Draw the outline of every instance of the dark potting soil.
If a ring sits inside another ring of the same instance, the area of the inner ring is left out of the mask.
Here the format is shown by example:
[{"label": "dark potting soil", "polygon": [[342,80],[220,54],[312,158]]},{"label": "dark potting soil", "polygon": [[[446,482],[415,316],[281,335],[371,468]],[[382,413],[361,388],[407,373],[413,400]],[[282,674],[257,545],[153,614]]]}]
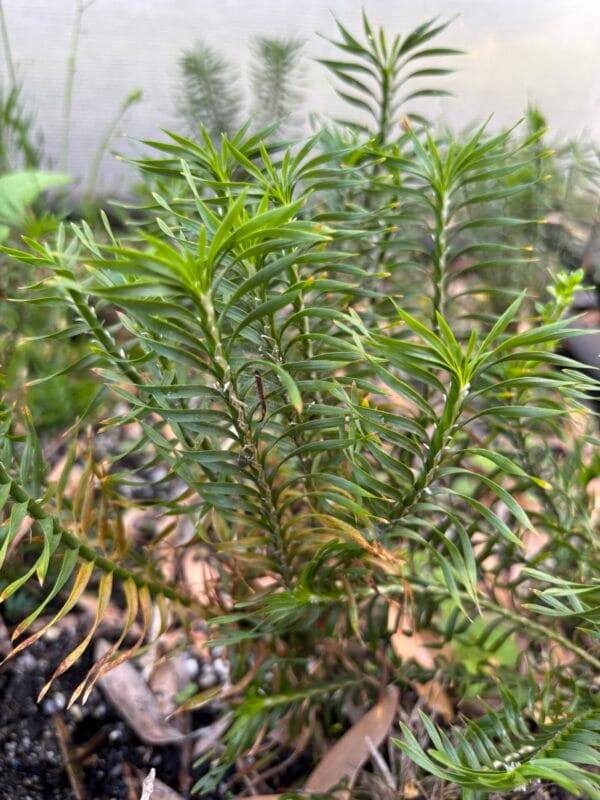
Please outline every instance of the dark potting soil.
[{"label": "dark potting soil", "polygon": [[79,766],[87,800],[127,800],[131,797],[124,775],[129,768],[138,769],[144,776],[153,766],[160,781],[179,791],[180,751],[176,746],[153,746],[143,743],[109,705],[98,688],[94,689],[85,705],[76,704],[66,711],[66,705],[72,691],[84,677],[91,663],[85,657],[69,671],[54,682],[50,691],[39,705],[36,701],[37,695],[58,664],[80,639],[75,632],[61,632],[60,638],[43,638],[0,668],[0,800],[74,800],[75,796],[70,786],[57,736],[56,717],[64,720],[71,750],[88,749]]}]

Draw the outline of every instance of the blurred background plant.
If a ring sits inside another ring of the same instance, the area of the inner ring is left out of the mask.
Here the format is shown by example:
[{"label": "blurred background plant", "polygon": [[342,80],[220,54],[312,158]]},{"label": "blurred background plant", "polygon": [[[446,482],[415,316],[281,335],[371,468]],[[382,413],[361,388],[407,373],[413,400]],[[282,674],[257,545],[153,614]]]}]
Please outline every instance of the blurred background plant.
[{"label": "blurred background plant", "polygon": [[199,139],[202,126],[216,142],[221,134],[232,135],[239,127],[242,120],[249,116],[258,129],[263,130],[275,122],[280,130],[291,125],[293,112],[297,112],[301,99],[300,83],[302,44],[299,40],[260,36],[251,41],[251,58],[249,69],[251,77],[250,98],[245,101],[241,89],[241,76],[227,60],[210,45],[200,42],[182,53],[179,63],[180,87],[178,91],[177,112],[189,135]]}]

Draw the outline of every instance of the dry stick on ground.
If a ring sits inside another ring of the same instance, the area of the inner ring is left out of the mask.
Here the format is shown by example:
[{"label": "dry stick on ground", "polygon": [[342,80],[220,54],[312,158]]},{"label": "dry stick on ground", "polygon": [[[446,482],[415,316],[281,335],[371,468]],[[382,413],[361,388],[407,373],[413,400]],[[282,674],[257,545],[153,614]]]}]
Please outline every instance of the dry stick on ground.
[{"label": "dry stick on ground", "polygon": [[76,752],[72,750],[69,740],[69,734],[63,719],[59,713],[53,713],[52,718],[61,754],[65,771],[67,774],[68,780],[76,800],[85,800],[86,797],[82,774],[79,762]]}]

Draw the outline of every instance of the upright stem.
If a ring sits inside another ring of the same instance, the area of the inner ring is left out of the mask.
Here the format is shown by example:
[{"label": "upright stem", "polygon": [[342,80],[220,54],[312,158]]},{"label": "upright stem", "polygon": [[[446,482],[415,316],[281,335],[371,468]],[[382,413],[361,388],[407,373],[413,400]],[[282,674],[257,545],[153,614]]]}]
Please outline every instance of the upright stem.
[{"label": "upright stem", "polygon": [[260,501],[271,537],[271,542],[279,571],[286,586],[290,587],[291,583],[286,544],[270,483],[267,478],[260,455],[246,416],[246,407],[238,393],[228,360],[224,355],[220,333],[217,326],[213,303],[209,294],[204,294],[201,298],[201,305],[206,316],[208,332],[214,344],[213,359],[221,374],[221,384],[228,403],[236,418],[235,424],[239,434],[242,446],[249,457],[253,478],[260,495]]},{"label": "upright stem", "polygon": [[63,103],[61,156],[60,163],[62,171],[68,171],[69,155],[69,142],[72,101],[79,43],[81,32],[81,24],[83,15],[86,9],[92,4],[93,0],[89,0],[85,4],[80,0],[76,1],[76,10],[68,54],[67,63],[67,69],[65,81]]},{"label": "upright stem", "polygon": [[11,88],[15,88],[17,86],[16,73],[10,43],[2,1],[0,0],[0,34],[4,50],[5,60]]},{"label": "upright stem", "polygon": [[427,455],[410,491],[405,498],[394,506],[389,514],[389,525],[394,524],[407,515],[421,499],[435,480],[452,444],[457,432],[457,424],[463,409],[468,389],[460,385],[453,385],[448,391],[447,409],[440,417],[427,447]]},{"label": "upright stem", "polygon": [[92,161],[88,175],[84,196],[86,203],[91,203],[93,199],[98,177],[100,165],[109,145],[110,141],[123,117],[131,105],[139,100],[142,92],[136,91],[129,94],[120,105],[114,117],[109,123],[100,141],[99,145]]},{"label": "upright stem", "polygon": [[436,214],[436,223],[434,235],[434,246],[433,263],[434,267],[433,282],[433,303],[432,328],[434,332],[439,333],[437,315],[444,316],[446,299],[446,279],[448,244],[447,239],[447,231],[449,223],[449,197],[446,189],[438,193],[440,204]]},{"label": "upright stem", "polygon": [[378,141],[379,145],[385,144],[387,136],[389,121],[390,89],[390,81],[391,77],[387,69],[383,69],[381,75],[381,98],[379,120]]}]

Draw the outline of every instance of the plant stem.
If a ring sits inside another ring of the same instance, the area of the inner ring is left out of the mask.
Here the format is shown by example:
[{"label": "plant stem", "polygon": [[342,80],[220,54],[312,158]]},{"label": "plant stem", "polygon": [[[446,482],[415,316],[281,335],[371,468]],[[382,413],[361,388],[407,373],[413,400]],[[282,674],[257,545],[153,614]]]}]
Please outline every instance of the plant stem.
[{"label": "plant stem", "polygon": [[15,88],[17,85],[16,72],[12,56],[12,52],[10,44],[10,40],[6,23],[2,0],[0,0],[0,35],[4,49],[5,59],[8,74],[11,88]]},{"label": "plant stem", "polygon": [[389,124],[390,85],[391,76],[387,69],[381,69],[381,98],[377,140],[378,145],[384,145],[386,142]]},{"label": "plant stem", "polygon": [[460,417],[467,399],[465,390],[462,385],[454,385],[449,389],[447,403],[451,409],[446,421],[445,413],[440,416],[426,449],[426,456],[422,467],[414,482],[412,488],[404,499],[396,504],[389,513],[389,525],[395,524],[400,519],[408,514],[421,499],[435,480],[457,432],[457,422]]},{"label": "plant stem", "polygon": [[229,406],[236,418],[235,424],[239,434],[242,447],[249,455],[253,479],[260,494],[260,499],[270,533],[274,554],[280,573],[287,588],[291,588],[291,583],[286,544],[270,483],[268,479],[246,416],[246,407],[239,395],[229,363],[223,352],[223,346],[217,324],[212,298],[206,292],[199,300],[206,316],[208,333],[214,344],[213,359],[221,374],[221,385]]},{"label": "plant stem", "polygon": [[85,203],[89,204],[92,202],[98,178],[100,166],[109,144],[120,122],[130,107],[141,98],[141,92],[135,90],[125,98],[120,105],[113,119],[109,122],[101,139],[91,164],[85,187],[84,195]]},{"label": "plant stem", "polygon": [[62,123],[62,138],[60,164],[61,170],[65,172],[68,170],[70,125],[72,101],[77,62],[77,57],[81,32],[81,24],[84,12],[95,0],[89,0],[85,4],[81,0],[77,0],[74,20],[67,61],[67,69],[64,88]]},{"label": "plant stem", "polygon": [[434,247],[433,262],[434,266],[433,283],[433,301],[432,330],[439,335],[438,315],[445,317],[447,253],[448,249],[447,240],[447,230],[449,222],[449,195],[444,189],[439,197],[440,203],[436,213],[436,225],[434,235]]}]

